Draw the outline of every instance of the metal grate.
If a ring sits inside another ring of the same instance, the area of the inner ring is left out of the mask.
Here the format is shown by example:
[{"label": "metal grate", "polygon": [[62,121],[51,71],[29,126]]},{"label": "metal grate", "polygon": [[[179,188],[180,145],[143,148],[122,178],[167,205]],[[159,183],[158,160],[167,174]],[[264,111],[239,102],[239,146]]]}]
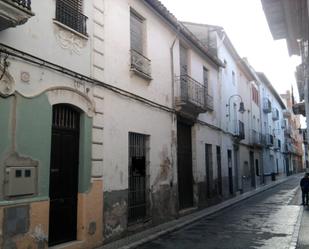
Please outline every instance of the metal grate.
[{"label": "metal grate", "polygon": [[189,102],[202,108],[206,108],[206,101],[207,89],[206,87],[195,80],[188,75],[182,75],[179,77],[180,85],[180,96],[182,101]]},{"label": "metal grate", "polygon": [[151,76],[151,61],[143,55],[137,51],[133,49],[131,49],[131,69],[134,69],[141,73],[150,78]]},{"label": "metal grate", "polygon": [[134,223],[144,219],[146,216],[147,201],[146,200],[146,140],[147,136],[139,134],[133,133],[129,133],[129,185],[128,208],[128,219],[129,223]]},{"label": "metal grate", "polygon": [[87,17],[81,13],[81,1],[77,1],[76,4],[72,4],[73,1],[67,0],[68,1],[62,0],[57,0],[56,5],[56,20],[62,23],[76,31],[82,34],[87,35],[87,29],[86,25]]},{"label": "metal grate", "polygon": [[22,7],[27,9],[30,10],[31,10],[31,0],[11,0],[16,3]]},{"label": "metal grate", "polygon": [[68,129],[73,130],[78,130],[79,128],[79,113],[73,109],[68,105],[55,105],[53,109],[53,119],[52,123],[54,128]]}]

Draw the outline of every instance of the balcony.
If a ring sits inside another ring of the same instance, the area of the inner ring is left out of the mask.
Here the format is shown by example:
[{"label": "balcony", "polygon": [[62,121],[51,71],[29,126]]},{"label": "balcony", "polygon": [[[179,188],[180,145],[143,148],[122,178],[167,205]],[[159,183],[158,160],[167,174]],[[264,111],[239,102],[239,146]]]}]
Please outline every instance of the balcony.
[{"label": "balcony", "polygon": [[266,137],[265,141],[265,145],[268,147],[273,147],[274,143],[274,139],[273,135],[269,134],[266,134],[265,139]]},{"label": "balcony", "polygon": [[238,130],[235,132],[234,137],[237,141],[239,141],[245,139],[245,129],[244,124],[243,122],[239,120],[238,123]]},{"label": "balcony", "polygon": [[251,142],[253,146],[257,147],[261,147],[263,146],[262,139],[262,135],[261,133],[256,131],[257,130],[252,130],[251,135]]},{"label": "balcony", "polygon": [[286,121],[287,120],[283,119],[281,121],[281,128],[284,129],[286,128]]},{"label": "balcony", "polygon": [[86,26],[87,17],[80,12],[77,6],[72,6],[74,5],[69,4],[65,1],[61,0],[57,0],[56,3],[56,15],[55,20],[65,25],[75,31],[86,36],[87,36],[87,24]]},{"label": "balcony", "polygon": [[275,138],[274,141],[274,150],[279,151],[280,151],[281,147],[281,141],[280,140]]},{"label": "balcony", "polygon": [[305,118],[306,114],[305,107],[305,102],[301,102],[303,103],[298,103],[294,104],[292,108],[293,108],[293,113],[296,115],[303,115]]},{"label": "balcony", "polygon": [[279,120],[279,110],[277,108],[273,108],[272,113],[272,120],[275,121]]},{"label": "balcony", "polygon": [[306,68],[305,64],[300,64],[300,65],[296,67],[296,77],[300,101],[304,100],[305,96],[305,76]]},{"label": "balcony", "polygon": [[291,116],[291,112],[288,110],[283,110],[283,117],[286,118],[290,118]]},{"label": "balcony", "polygon": [[133,49],[131,49],[131,70],[140,76],[148,80],[152,80],[151,75],[151,61],[143,55],[137,51]]},{"label": "balcony", "polygon": [[177,110],[188,116],[195,118],[199,113],[203,113],[207,111],[213,111],[214,107],[213,101],[213,97],[207,93],[207,88],[203,85],[189,76],[187,75],[182,75],[176,78],[177,90],[178,88],[180,92],[177,94],[176,92],[176,106]]},{"label": "balcony", "polygon": [[263,109],[264,113],[271,113],[272,111],[272,107],[271,102],[268,98],[264,98],[263,101]]},{"label": "balcony", "polygon": [[0,31],[4,30],[8,28],[13,27],[24,24],[27,20],[33,16],[34,16],[34,14],[31,10],[31,0],[1,0],[0,3]]},{"label": "balcony", "polygon": [[287,127],[286,129],[285,127],[284,134],[286,137],[290,137],[292,133],[292,131],[290,127]]},{"label": "balcony", "polygon": [[285,143],[284,150],[285,153],[298,154],[298,151],[296,146],[291,143]]}]

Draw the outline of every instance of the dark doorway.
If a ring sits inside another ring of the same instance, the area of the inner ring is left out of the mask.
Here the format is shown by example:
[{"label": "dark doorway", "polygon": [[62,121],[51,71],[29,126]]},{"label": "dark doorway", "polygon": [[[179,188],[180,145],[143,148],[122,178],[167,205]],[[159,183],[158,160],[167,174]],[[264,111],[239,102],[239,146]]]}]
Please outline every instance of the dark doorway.
[{"label": "dark doorway", "polygon": [[289,158],[288,156],[285,158],[286,164],[285,163],[286,168],[286,175],[289,176],[290,174],[290,167],[289,162]]},{"label": "dark doorway", "polygon": [[257,159],[255,159],[255,164],[256,176],[260,176],[259,162],[259,160]]},{"label": "dark doorway", "polygon": [[250,167],[251,183],[251,187],[254,188],[256,187],[256,180],[255,176],[256,172],[255,173],[254,158],[254,152],[252,151],[250,151],[249,156],[250,163]]},{"label": "dark doorway", "polygon": [[80,116],[79,112],[69,105],[60,104],[53,107],[52,129],[51,148],[50,183],[49,195],[50,199],[49,224],[49,246],[66,242],[76,240],[77,227],[77,203],[78,181],[79,147],[79,128]]},{"label": "dark doorway", "polygon": [[139,222],[145,219],[146,215],[147,208],[146,183],[146,148],[147,136],[145,135],[134,133],[129,133],[129,185],[128,208],[128,220],[129,224]]},{"label": "dark doorway", "polygon": [[212,197],[213,181],[213,171],[212,149],[212,145],[210,144],[206,144],[205,146],[205,150],[206,168],[206,188],[207,198],[211,198]]},{"label": "dark doorway", "polygon": [[229,185],[229,192],[232,196],[233,194],[233,179],[232,164],[232,150],[228,150],[227,152],[228,156],[228,169]]},{"label": "dark doorway", "polygon": [[220,146],[217,146],[216,149],[217,166],[218,178],[218,192],[221,197],[223,195],[222,186],[222,174],[221,157],[221,150]]},{"label": "dark doorway", "polygon": [[191,126],[184,123],[177,121],[177,145],[178,167],[178,179],[179,201],[179,208],[182,209],[188,208],[193,206],[193,185],[192,162],[192,153],[191,130]]}]

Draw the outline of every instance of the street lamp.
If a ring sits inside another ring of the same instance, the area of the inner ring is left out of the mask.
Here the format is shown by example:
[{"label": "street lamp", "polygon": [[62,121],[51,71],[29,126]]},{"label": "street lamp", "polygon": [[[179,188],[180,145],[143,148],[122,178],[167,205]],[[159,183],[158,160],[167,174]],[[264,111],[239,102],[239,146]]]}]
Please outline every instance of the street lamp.
[{"label": "street lamp", "polygon": [[237,97],[240,98],[239,109],[238,111],[242,114],[245,112],[245,109],[243,101],[241,96],[237,94],[233,94],[235,95],[230,96],[228,102],[228,104],[226,104],[226,107],[228,107],[228,114],[225,114],[227,115],[225,116],[230,118],[230,102],[233,97]]}]

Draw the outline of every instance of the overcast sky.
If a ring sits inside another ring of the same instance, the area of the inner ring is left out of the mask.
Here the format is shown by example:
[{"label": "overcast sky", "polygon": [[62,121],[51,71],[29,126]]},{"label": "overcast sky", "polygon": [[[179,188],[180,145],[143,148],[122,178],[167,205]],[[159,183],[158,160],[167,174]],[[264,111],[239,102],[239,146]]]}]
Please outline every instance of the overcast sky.
[{"label": "overcast sky", "polygon": [[294,84],[294,92],[298,100],[298,94],[295,77],[295,67],[301,62],[298,56],[289,57],[285,40],[274,41],[271,35],[262,7],[260,0],[160,0],[167,7],[169,11],[175,15],[178,20],[183,21],[193,22],[217,25],[224,27],[224,28],[241,57],[247,57],[251,65],[258,71],[264,72],[279,93],[283,93],[287,90],[291,89],[291,84]]}]

